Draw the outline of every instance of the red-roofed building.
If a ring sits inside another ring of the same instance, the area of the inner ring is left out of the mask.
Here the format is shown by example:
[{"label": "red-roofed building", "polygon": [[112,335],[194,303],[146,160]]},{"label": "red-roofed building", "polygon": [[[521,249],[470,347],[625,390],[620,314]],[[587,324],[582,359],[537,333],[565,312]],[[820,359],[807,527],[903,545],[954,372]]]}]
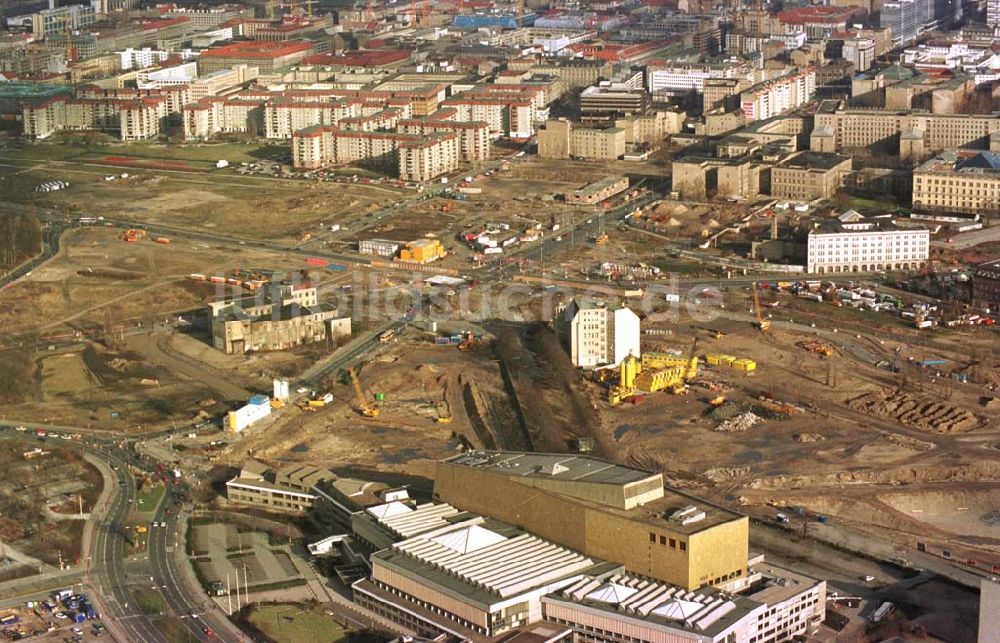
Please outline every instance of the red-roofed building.
[{"label": "red-roofed building", "polygon": [[835,32],[846,31],[849,23],[864,19],[867,15],[867,10],[861,7],[805,6],[782,11],[777,14],[777,20],[783,25],[799,29],[807,34],[809,38],[823,38]]},{"label": "red-roofed building", "polygon": [[199,72],[205,74],[243,64],[256,67],[262,72],[271,71],[296,64],[315,50],[312,43],[301,41],[273,42],[249,41],[211,48],[201,53],[199,61]]},{"label": "red-roofed building", "polygon": [[310,65],[356,67],[365,67],[378,69],[399,67],[410,61],[411,51],[389,49],[382,50],[349,51],[341,55],[327,54],[321,54],[309,56],[303,59],[302,63]]}]

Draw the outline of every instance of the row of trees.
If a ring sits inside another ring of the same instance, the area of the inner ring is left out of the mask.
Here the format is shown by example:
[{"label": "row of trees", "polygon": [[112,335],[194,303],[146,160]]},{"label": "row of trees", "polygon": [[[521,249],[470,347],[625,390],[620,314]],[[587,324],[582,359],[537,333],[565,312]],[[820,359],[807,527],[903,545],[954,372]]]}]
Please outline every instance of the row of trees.
[{"label": "row of trees", "polygon": [[40,223],[34,215],[24,214],[14,214],[2,213],[0,217],[0,270],[8,270],[41,252],[42,242],[42,232]]}]

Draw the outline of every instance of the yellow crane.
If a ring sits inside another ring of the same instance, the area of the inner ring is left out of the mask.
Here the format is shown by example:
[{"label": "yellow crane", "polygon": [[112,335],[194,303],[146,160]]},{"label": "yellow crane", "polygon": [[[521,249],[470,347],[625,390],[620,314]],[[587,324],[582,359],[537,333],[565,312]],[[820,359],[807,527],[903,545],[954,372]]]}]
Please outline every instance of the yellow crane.
[{"label": "yellow crane", "polygon": [[360,413],[366,417],[378,417],[380,412],[379,409],[368,404],[359,379],[353,368],[349,368],[348,371],[350,377],[355,391]]},{"label": "yellow crane", "polygon": [[763,317],[761,311],[760,300],[757,282],[751,282],[753,310],[755,318],[754,326],[764,333],[770,332],[771,324],[770,320]]}]

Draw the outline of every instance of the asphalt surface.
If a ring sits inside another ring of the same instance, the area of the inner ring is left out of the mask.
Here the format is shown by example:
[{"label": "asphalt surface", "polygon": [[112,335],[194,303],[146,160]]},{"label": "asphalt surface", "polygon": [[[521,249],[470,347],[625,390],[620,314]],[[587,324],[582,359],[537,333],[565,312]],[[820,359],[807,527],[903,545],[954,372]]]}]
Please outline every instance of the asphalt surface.
[{"label": "asphalt surface", "polygon": [[60,238],[65,227],[62,223],[56,222],[43,227],[42,251],[40,254],[0,277],[0,289],[4,288],[18,279],[27,275],[40,265],[56,255],[59,250]]},{"label": "asphalt surface", "polygon": [[406,318],[386,322],[364,336],[355,340],[336,351],[329,357],[318,362],[304,372],[298,381],[304,386],[312,386],[318,383],[329,374],[354,365],[365,355],[380,345],[379,336],[386,331],[393,330],[399,331],[407,325]]},{"label": "asphalt surface", "polygon": [[[125,548],[128,536],[125,524],[134,504],[137,491],[135,480],[128,471],[131,466],[154,475],[160,475],[153,460],[135,455],[132,443],[123,449],[110,437],[89,436],[83,440],[68,441],[49,437],[40,438],[29,432],[15,432],[13,422],[0,422],[0,439],[36,439],[71,447],[75,446],[104,461],[116,475],[109,483],[115,485],[115,492],[104,507],[94,510],[95,528],[89,554],[89,580],[107,608],[101,618],[124,632],[128,642],[167,642],[166,638],[154,620],[163,617],[146,615],[139,607],[131,590]],[[178,618],[189,640],[237,642],[244,639],[242,633],[204,595],[200,589],[192,589],[190,580],[179,566],[179,558],[185,556],[179,518],[185,506],[183,502],[174,503],[174,497],[185,498],[188,493],[187,484],[171,485],[167,469],[168,483],[152,522],[166,526],[149,527],[147,552],[152,574],[137,582],[151,582],[164,598],[169,612]],[[63,430],[83,433],[82,429],[65,428]],[[26,424],[31,432],[38,425]],[[205,634],[206,627],[213,631],[212,635]]]}]

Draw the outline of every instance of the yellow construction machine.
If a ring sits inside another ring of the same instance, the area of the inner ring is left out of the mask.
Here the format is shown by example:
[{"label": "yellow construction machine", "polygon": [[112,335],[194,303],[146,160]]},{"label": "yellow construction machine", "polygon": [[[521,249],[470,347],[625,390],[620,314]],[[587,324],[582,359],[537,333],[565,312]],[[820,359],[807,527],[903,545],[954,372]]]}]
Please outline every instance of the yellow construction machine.
[{"label": "yellow construction machine", "polygon": [[370,418],[378,417],[380,413],[379,409],[369,404],[364,393],[359,379],[353,368],[349,368],[348,373],[351,379],[355,392],[360,414]]},{"label": "yellow construction machine", "polygon": [[752,296],[753,310],[755,318],[754,326],[764,333],[769,332],[771,327],[771,320],[763,317],[761,311],[760,299],[757,282],[752,282],[751,288],[752,290]]}]

